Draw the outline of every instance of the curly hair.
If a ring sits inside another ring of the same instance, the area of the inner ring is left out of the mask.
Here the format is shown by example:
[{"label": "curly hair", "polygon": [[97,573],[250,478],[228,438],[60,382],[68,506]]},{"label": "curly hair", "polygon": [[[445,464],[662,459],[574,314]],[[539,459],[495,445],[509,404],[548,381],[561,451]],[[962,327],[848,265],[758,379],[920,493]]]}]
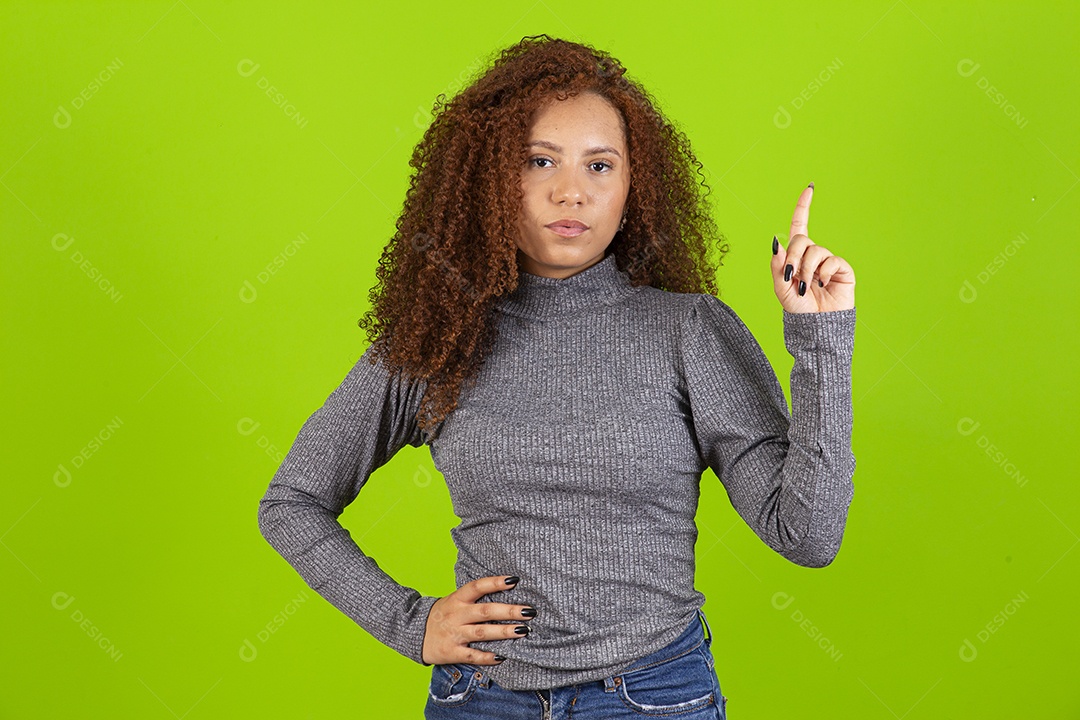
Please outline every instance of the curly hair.
[{"label": "curly hair", "polygon": [[[368,293],[373,306],[357,324],[366,329],[374,353],[390,370],[426,382],[418,420],[419,427],[429,432],[456,408],[463,385],[471,384],[497,337],[495,303],[517,287],[517,220],[523,204],[521,175],[527,161],[527,135],[532,114],[547,102],[591,91],[608,100],[622,115],[631,167],[626,221],[607,249],[634,286],[647,285],[672,292],[717,294],[714,275],[729,247],[712,218],[704,174],[685,134],[664,117],[652,96],[609,54],[587,45],[541,35],[529,36],[495,54],[494,61],[450,101],[441,93],[434,102],[431,122],[411,156],[413,171],[394,235],[384,249],[375,272],[379,282]],[[720,252],[715,265],[709,255],[713,248]]]}]

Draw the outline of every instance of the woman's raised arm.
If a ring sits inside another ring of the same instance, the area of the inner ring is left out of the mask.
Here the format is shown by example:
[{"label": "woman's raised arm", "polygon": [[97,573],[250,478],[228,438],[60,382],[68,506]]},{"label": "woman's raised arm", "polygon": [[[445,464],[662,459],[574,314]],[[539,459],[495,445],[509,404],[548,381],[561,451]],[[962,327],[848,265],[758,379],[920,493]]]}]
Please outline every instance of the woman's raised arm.
[{"label": "woman's raised arm", "polygon": [[792,562],[808,567],[822,567],[832,562],[840,546],[852,497],[855,460],[852,450],[851,364],[856,309],[811,313],[783,313],[785,346],[795,359],[791,374],[792,413],[772,367],[754,336],[733,310],[716,297],[700,294],[683,329],[682,355],[696,438],[703,458],[723,482],[735,510],[764,542]]}]

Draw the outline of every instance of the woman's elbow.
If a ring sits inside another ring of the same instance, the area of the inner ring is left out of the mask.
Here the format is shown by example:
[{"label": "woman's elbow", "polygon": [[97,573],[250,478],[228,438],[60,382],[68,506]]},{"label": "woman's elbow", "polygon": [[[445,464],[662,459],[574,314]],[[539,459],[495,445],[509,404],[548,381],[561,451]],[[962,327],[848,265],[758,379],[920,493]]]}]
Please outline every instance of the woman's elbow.
[{"label": "woman's elbow", "polygon": [[800,547],[797,551],[785,554],[790,561],[800,566],[810,568],[822,568],[832,564],[838,553],[840,544],[838,540],[836,543],[817,543]]}]

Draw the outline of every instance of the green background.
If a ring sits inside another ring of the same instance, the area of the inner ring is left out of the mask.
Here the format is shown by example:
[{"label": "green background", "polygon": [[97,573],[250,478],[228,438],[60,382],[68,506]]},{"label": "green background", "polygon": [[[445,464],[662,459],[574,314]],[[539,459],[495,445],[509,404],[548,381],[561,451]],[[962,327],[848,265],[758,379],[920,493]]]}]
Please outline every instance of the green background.
[{"label": "green background", "polygon": [[[1,718],[421,717],[431,671],[383,646],[309,589],[257,532],[257,503],[302,423],[344,377],[367,343],[357,324],[408,182],[407,162],[436,94],[457,90],[492,51],[539,32],[592,43],[619,57],[688,134],[708,172],[717,219],[732,247],[719,276],[721,294],[755,333],[789,393],[781,314],[768,274],[772,234],[785,240],[798,192],[816,181],[809,234],[856,269],[858,314],[854,368],[856,491],[840,556],[825,570],[798,567],[767,548],[736,515],[714,473],[703,477],[697,586],[706,595],[719,676],[732,718],[1080,718],[1077,600],[1080,549],[1077,472],[1064,453],[1077,437],[1075,236],[1080,176],[1078,41],[1080,14],[1075,3],[936,3],[908,0],[861,3],[665,4],[534,2],[263,5],[188,0],[147,3],[3,3],[3,132],[0,136],[5,476],[0,518]],[[427,449],[407,447],[377,473],[342,519],[360,545],[399,581],[432,596],[454,591],[451,503]]]}]

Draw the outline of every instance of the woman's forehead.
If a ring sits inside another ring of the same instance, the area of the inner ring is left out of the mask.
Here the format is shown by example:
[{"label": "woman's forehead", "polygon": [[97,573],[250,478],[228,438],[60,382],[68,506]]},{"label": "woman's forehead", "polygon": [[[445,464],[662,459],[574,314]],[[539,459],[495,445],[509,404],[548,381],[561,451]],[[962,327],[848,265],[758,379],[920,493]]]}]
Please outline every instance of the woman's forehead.
[{"label": "woman's forehead", "polygon": [[619,150],[621,155],[625,146],[625,135],[621,114],[608,100],[594,93],[584,93],[562,100],[552,100],[543,105],[534,113],[528,134],[528,142],[538,141],[553,150],[572,150],[578,148],[567,146],[579,146],[586,144],[593,148],[606,146]]}]

